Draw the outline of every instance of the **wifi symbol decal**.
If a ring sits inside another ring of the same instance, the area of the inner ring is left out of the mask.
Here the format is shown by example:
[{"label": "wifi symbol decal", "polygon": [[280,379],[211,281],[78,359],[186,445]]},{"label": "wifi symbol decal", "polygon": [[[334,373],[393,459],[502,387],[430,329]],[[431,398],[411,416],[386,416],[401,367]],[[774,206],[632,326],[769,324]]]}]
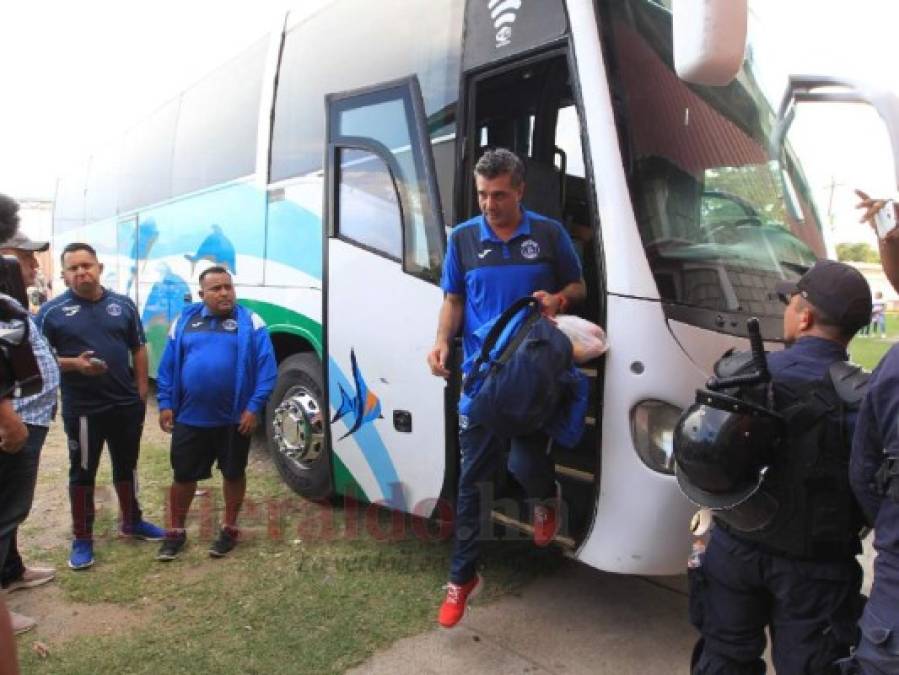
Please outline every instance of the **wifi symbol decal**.
[{"label": "wifi symbol decal", "polygon": [[495,27],[497,31],[496,36],[496,46],[501,47],[506,46],[511,43],[512,33],[512,26],[516,20],[516,12],[521,9],[522,4],[522,0],[489,0],[488,7]]}]

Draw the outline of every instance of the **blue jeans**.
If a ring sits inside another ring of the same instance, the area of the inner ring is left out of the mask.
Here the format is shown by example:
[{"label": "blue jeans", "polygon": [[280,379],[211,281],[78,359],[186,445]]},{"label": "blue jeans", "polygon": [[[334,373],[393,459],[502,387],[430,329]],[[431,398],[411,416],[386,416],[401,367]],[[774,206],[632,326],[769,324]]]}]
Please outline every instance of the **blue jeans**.
[{"label": "blue jeans", "polygon": [[536,499],[544,499],[555,495],[554,463],[549,453],[551,440],[542,433],[508,439],[498,438],[482,426],[477,425],[460,431],[461,468],[457,497],[455,527],[455,541],[450,570],[450,581],[457,584],[465,584],[475,575],[480,543],[480,538],[483,518],[489,521],[490,504],[484,504],[484,492],[491,493],[492,480],[502,460],[504,449],[510,448],[508,468],[530,497]]},{"label": "blue jeans", "polygon": [[27,517],[32,504],[39,465],[40,453],[48,432],[48,428],[34,425],[27,425],[28,437],[25,444],[18,453],[10,454],[0,452],[0,566],[3,576],[1,581],[5,584],[17,578],[24,570],[15,545],[17,528]]}]

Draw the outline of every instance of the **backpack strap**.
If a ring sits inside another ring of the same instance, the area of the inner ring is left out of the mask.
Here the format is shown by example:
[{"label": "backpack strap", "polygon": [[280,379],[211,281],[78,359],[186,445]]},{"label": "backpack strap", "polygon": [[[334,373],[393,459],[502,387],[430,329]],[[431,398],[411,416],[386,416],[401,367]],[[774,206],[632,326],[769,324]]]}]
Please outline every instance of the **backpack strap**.
[{"label": "backpack strap", "polygon": [[487,335],[482,346],[480,354],[472,366],[471,372],[475,372],[481,364],[485,363],[489,360],[489,356],[503,331],[521,309],[529,306],[535,308],[539,307],[540,301],[536,298],[532,296],[525,296],[517,300],[502,312],[493,325]]},{"label": "backpack strap", "polygon": [[870,374],[859,366],[849,362],[842,361],[833,363],[828,370],[828,375],[838,397],[850,408],[857,408],[861,403],[867,391]]}]

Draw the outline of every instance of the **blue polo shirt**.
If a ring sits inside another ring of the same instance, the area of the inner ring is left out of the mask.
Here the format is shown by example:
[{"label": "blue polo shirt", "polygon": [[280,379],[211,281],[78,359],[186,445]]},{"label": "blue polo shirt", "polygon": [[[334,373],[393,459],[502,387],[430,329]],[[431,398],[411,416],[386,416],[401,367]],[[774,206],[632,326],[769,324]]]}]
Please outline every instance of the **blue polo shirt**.
[{"label": "blue polo shirt", "polygon": [[581,265],[568,234],[558,222],[527,210],[522,210],[522,219],[513,236],[506,243],[497,237],[482,215],[457,225],[450,234],[440,287],[446,292],[465,297],[463,343],[466,360],[478,346],[472,336],[479,327],[497,316],[516,300],[540,290],[553,293],[582,278]]},{"label": "blue polo shirt", "polygon": [[76,357],[86,351],[93,351],[95,356],[105,361],[108,367],[107,372],[96,377],[70,371],[62,374],[61,381],[63,415],[67,417],[95,414],[117,407],[138,404],[140,400],[134,379],[131,353],[146,342],[137,307],[129,297],[104,289],[100,298],[95,301],[82,298],[70,290],[43,305],[36,318],[36,324],[59,357]]},{"label": "blue polo shirt", "polygon": [[181,343],[181,390],[182,398],[177,415],[177,421],[187,425],[203,427],[215,427],[233,424],[232,416],[234,404],[235,371],[238,355],[238,324],[233,315],[219,317],[211,313],[205,305],[198,315],[184,325]]}]

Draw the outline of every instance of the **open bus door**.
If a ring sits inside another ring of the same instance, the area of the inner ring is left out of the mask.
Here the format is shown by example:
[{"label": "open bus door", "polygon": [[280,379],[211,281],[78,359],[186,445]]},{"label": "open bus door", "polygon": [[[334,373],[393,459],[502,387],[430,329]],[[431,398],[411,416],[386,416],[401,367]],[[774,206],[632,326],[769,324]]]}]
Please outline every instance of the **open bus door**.
[{"label": "open bus door", "polygon": [[[570,234],[580,259],[587,289],[587,300],[572,311],[597,324],[605,324],[605,297],[598,234],[599,221],[589,160],[584,151],[583,111],[565,9],[559,0],[550,0],[517,8],[495,6],[492,12],[488,3],[468,3],[463,53],[463,113],[457,149],[461,158],[456,179],[457,212],[462,220],[480,213],[471,174],[478,159],[489,148],[503,147],[516,153],[526,165],[523,207],[560,222]],[[590,382],[590,399],[583,438],[575,448],[553,447],[555,477],[561,487],[563,502],[563,524],[556,542],[571,551],[578,547],[588,532],[595,514],[600,471],[603,359],[582,367]],[[494,520],[509,529],[529,535],[531,515],[525,497],[516,484],[502,473],[497,478],[497,495],[492,514]],[[515,13],[514,22],[501,20],[505,11]]]},{"label": "open bus door", "polygon": [[335,491],[390,505],[396,509],[429,516],[440,496],[446,470],[444,396],[446,382],[430,374],[425,358],[433,345],[438,310],[444,296],[438,285],[446,238],[419,82],[412,77],[357,91],[327,96],[326,235],[324,240],[326,389]]}]

